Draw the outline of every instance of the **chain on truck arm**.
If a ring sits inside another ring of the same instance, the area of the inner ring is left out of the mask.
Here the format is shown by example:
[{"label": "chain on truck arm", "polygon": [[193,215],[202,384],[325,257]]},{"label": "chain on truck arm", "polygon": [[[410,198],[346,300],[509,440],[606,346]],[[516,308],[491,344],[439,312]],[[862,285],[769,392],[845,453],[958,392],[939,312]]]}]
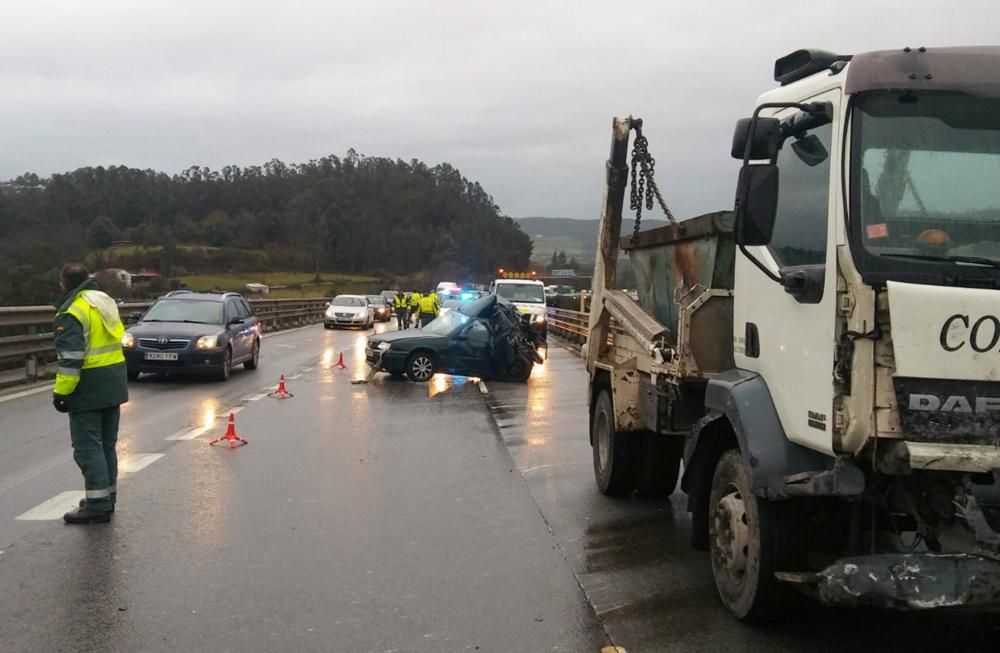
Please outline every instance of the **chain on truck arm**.
[{"label": "chain on truck arm", "polygon": [[663,212],[672,225],[678,223],[662,196],[654,180],[655,160],[648,151],[648,142],[641,130],[641,126],[634,126],[636,136],[632,151],[631,170],[630,207],[635,213],[634,236],[639,234],[643,204],[647,210],[652,210],[654,195]]}]

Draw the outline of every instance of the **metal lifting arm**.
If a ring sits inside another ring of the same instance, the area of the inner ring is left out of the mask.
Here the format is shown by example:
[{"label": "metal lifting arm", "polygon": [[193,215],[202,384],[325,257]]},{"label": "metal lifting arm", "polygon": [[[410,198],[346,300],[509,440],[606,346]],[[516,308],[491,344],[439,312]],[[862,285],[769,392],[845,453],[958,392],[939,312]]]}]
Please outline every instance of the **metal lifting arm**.
[{"label": "metal lifting arm", "polygon": [[587,367],[592,371],[594,362],[600,359],[606,350],[611,316],[605,305],[605,293],[615,287],[623,204],[628,175],[627,158],[630,132],[634,126],[641,126],[641,119],[615,117],[613,121],[613,136],[610,155],[607,165],[606,186],[594,270],[586,356]]}]

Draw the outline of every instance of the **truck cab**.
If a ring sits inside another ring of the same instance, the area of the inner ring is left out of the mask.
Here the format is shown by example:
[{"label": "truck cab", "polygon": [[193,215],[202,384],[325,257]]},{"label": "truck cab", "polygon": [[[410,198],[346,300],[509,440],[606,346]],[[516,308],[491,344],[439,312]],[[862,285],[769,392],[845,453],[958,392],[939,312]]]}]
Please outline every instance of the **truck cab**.
[{"label": "truck cab", "polygon": [[[772,617],[795,588],[832,605],[921,609],[944,606],[996,609],[1000,592],[1000,189],[1000,47],[885,50],[848,56],[803,49],[775,62],[776,88],[761,94],[749,117],[737,123],[731,154],[741,161],[733,213],[711,215],[619,239],[629,135],[642,121],[616,118],[595,272],[587,361],[591,380],[591,436],[598,487],[606,494],[672,492],[681,462],[696,546],[709,549],[719,598],[735,616],[749,620]],[[640,283],[638,304],[614,289],[618,247],[624,246]]]}]

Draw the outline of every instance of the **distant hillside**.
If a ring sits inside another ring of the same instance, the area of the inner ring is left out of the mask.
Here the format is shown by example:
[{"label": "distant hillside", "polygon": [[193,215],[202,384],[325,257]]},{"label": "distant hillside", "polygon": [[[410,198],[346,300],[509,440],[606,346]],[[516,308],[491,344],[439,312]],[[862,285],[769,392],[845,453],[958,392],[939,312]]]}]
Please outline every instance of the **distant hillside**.
[{"label": "distant hillside", "polygon": [[[565,251],[568,257],[575,257],[582,263],[593,263],[598,235],[599,220],[587,219],[533,217],[515,218],[522,231],[532,239],[533,245],[532,259],[537,262],[548,262],[553,251]],[[623,218],[622,233],[631,233],[634,227],[634,219]],[[665,221],[643,219],[643,229],[666,225]]]}]

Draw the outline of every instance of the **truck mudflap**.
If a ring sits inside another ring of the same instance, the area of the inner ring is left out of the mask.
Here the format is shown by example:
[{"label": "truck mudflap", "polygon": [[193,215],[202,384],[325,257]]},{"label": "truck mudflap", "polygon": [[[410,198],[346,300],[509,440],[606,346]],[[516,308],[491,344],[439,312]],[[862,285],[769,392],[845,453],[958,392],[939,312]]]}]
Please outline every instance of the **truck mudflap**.
[{"label": "truck mudflap", "polygon": [[904,610],[921,610],[937,608],[961,608],[1000,609],[1000,561],[968,554],[874,554],[841,559],[818,573],[777,573],[777,579],[795,584],[827,605],[851,607],[874,607]]}]

